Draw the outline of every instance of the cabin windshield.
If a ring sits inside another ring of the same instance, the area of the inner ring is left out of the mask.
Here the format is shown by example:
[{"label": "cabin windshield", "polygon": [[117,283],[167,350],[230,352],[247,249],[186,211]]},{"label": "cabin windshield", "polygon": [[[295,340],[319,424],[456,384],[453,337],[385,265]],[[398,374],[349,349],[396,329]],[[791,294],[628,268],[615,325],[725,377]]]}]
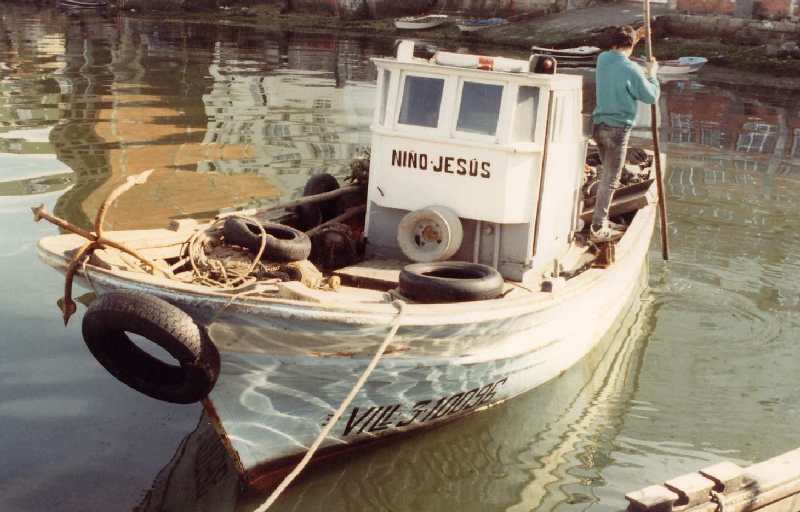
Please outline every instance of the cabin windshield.
[{"label": "cabin windshield", "polygon": [[500,111],[503,89],[503,85],[481,83],[466,81],[463,84],[456,131],[492,136],[496,134]]},{"label": "cabin windshield", "polygon": [[402,124],[433,128],[438,127],[440,110],[444,87],[444,79],[409,75],[405,79],[403,90],[403,97],[398,122]]},{"label": "cabin windshield", "polygon": [[514,119],[513,130],[513,138],[514,142],[531,142],[535,141],[536,124],[536,118],[538,113],[540,90],[538,87],[526,86],[520,86],[518,90],[517,102]]}]

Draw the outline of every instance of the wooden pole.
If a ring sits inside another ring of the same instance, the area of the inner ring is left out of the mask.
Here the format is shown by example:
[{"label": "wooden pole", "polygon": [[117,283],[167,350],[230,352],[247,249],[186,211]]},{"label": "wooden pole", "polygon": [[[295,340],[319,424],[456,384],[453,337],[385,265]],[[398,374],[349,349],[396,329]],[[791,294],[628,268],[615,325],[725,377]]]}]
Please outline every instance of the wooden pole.
[{"label": "wooden pole", "polygon": [[[666,199],[664,191],[662,168],[661,167],[661,157],[659,141],[659,133],[657,123],[657,107],[655,103],[651,107],[651,129],[656,170],[656,178],[660,219],[660,224],[662,257],[665,261],[669,260],[669,245],[667,227],[667,216]],[[645,29],[647,57],[648,61],[654,61],[652,46],[650,4],[650,0],[644,0],[644,7]]]}]

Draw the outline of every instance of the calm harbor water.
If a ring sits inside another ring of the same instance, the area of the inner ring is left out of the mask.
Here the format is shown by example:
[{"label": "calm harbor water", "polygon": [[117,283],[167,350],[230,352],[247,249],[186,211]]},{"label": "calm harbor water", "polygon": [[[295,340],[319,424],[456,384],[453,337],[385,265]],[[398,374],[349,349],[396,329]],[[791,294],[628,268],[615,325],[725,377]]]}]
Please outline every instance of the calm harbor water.
[{"label": "calm harbor water", "polygon": [[[91,357],[80,338],[82,307],[65,329],[55,303],[63,288],[62,278],[36,259],[35,242],[55,228],[32,222],[29,206],[41,204],[71,221],[87,227],[106,194],[129,174],[155,168],[151,181],[125,195],[108,214],[110,228],[158,227],[175,217],[206,218],[223,209],[257,205],[298,194],[310,173],[344,174],[352,154],[368,144],[375,76],[368,58],[391,53],[393,41],[276,34],[250,29],[96,15],[0,5],[0,351],[0,511],[166,510],[251,511],[264,496],[239,496],[219,450],[181,442],[200,420],[201,407],[161,404],[116,383]],[[281,499],[274,510],[439,510],[451,505],[466,510],[616,510],[624,507],[623,493],[723,460],[746,464],[797,447],[800,404],[799,358],[800,312],[800,109],[792,95],[704,80],[700,77],[663,83],[661,135],[667,154],[672,262],[662,263],[657,239],[652,247],[649,288],[597,353],[542,389],[468,419],[310,469]]]}]

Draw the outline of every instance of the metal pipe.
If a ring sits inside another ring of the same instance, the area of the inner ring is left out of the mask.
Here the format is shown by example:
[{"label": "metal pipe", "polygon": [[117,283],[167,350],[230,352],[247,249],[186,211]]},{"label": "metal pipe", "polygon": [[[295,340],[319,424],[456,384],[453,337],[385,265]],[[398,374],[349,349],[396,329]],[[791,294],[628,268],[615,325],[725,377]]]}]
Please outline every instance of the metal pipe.
[{"label": "metal pipe", "polygon": [[366,205],[360,205],[348,209],[343,213],[311,229],[305,232],[308,236],[312,236],[318,233],[328,226],[337,223],[342,222],[366,211]]},{"label": "metal pipe", "polygon": [[473,247],[473,263],[479,263],[480,249],[481,230],[482,220],[476,220],[475,237]]},{"label": "metal pipe", "polygon": [[494,239],[493,262],[493,267],[497,270],[499,263],[500,245],[501,229],[501,225],[495,222],[494,227]]},{"label": "metal pipe", "polygon": [[538,248],[538,244],[540,221],[542,209],[543,191],[545,180],[545,174],[547,167],[549,148],[549,143],[551,136],[551,127],[553,115],[554,94],[551,89],[548,98],[547,113],[545,127],[545,136],[542,157],[540,167],[540,175],[537,206],[536,209],[536,216],[534,220],[534,226],[533,247],[532,252],[535,257]]}]

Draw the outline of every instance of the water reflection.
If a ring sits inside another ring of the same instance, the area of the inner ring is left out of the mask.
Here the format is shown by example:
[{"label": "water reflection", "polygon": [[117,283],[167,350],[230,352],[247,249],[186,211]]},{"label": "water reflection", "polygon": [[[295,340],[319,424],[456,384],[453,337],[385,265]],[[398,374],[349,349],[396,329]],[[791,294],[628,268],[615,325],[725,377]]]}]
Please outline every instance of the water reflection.
[{"label": "water reflection", "polygon": [[[0,445],[9,462],[0,472],[3,510],[40,510],[69,494],[60,510],[131,508],[199,414],[199,408],[178,409],[149,401],[110,381],[81,344],[78,322],[63,332],[53,301],[63,283],[35,261],[35,240],[53,228],[29,223],[28,205],[42,201],[73,222],[87,225],[107,192],[132,173],[157,169],[147,185],[132,190],[109,214],[114,228],[161,226],[171,217],[207,217],[224,208],[255,205],[298,194],[309,173],[344,174],[354,152],[369,142],[374,76],[368,57],[391,53],[391,42],[276,33],[210,24],[169,22],[5,5],[0,24],[0,282],[16,293],[0,294],[2,400]],[[724,459],[743,463],[794,448],[800,413],[799,378],[793,364],[800,355],[796,340],[800,334],[800,235],[800,112],[791,96],[703,81],[702,77],[665,82],[660,131],[667,154],[673,261],[661,265],[654,246],[649,315],[630,321],[622,348],[609,351],[594,374],[582,365],[538,392],[466,421],[311,470],[283,501],[287,509],[318,509],[337,501],[339,510],[443,508],[459,501],[468,509],[620,509],[624,492]],[[217,438],[208,432],[193,452],[182,443],[178,459],[210,462],[201,472],[165,469],[142,507],[176,509],[184,497],[196,497],[206,510],[247,510],[262,497],[239,498],[228,462],[214,446]],[[590,111],[593,93],[588,86],[585,107]],[[97,486],[95,475],[104,475],[105,486]]]}]

